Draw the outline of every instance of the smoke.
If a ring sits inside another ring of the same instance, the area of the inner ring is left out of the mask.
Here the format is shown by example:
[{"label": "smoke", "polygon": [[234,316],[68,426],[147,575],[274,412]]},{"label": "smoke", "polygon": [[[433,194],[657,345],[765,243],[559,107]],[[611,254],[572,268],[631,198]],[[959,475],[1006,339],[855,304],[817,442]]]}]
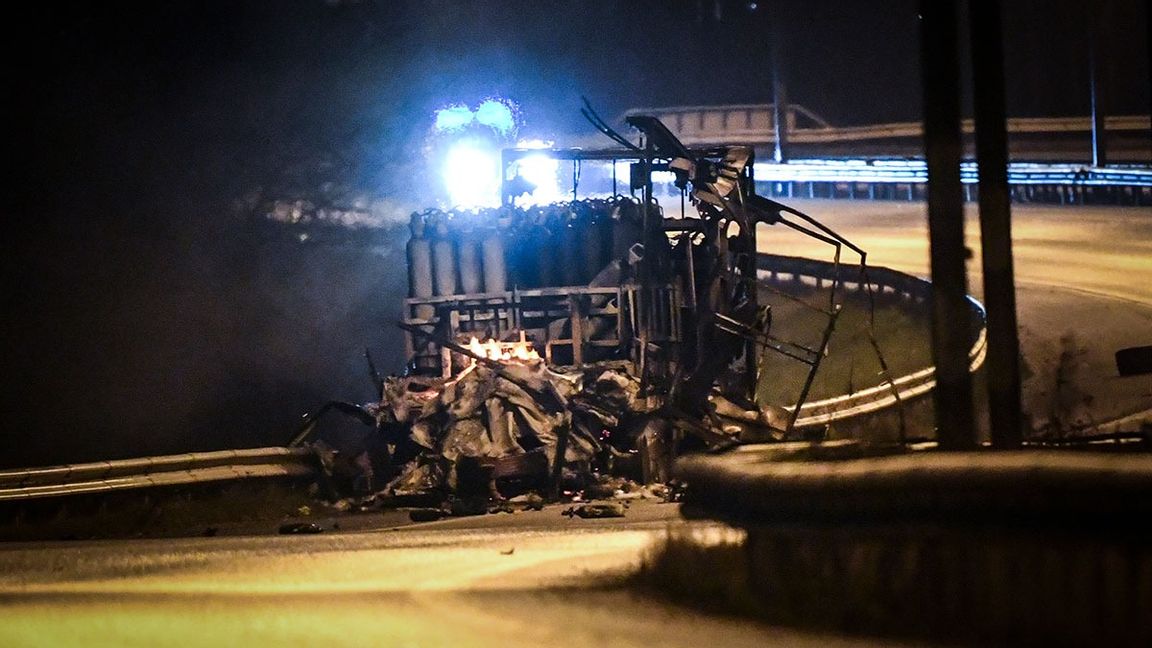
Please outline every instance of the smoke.
[{"label": "smoke", "polygon": [[301,415],[331,398],[361,401],[375,398],[362,354],[370,347],[380,367],[398,372],[404,362],[394,327],[406,286],[401,235],[385,228],[357,241],[316,244],[234,228],[222,238],[164,238],[79,227],[70,237],[55,236],[32,247],[44,253],[26,255],[22,271],[33,287],[13,300],[22,318],[5,335],[7,435],[6,465],[49,464],[186,451],[283,444],[291,437]]}]

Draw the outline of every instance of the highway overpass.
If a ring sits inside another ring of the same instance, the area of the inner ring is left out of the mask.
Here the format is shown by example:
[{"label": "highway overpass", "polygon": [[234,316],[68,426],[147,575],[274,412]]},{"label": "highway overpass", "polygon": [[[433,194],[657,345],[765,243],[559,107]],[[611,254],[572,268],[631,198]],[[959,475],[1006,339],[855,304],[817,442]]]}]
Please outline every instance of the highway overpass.
[{"label": "highway overpass", "polygon": [[[790,104],[786,112],[787,138],[791,158],[838,158],[923,157],[921,122],[899,122],[858,126],[835,126],[802,105]],[[718,106],[695,106],[631,109],[623,115],[644,114],[657,116],[686,144],[695,146],[725,143],[743,143],[755,145],[760,159],[769,159],[776,140],[773,104],[741,104]],[[1023,162],[1052,162],[1089,164],[1092,160],[1091,117],[1037,117],[1009,118],[1007,125],[1011,160]],[[1152,160],[1152,121],[1147,114],[1106,117],[1106,142],[1109,160],[1119,164],[1149,164]],[[967,157],[974,157],[974,124],[972,118],[962,121]]]}]

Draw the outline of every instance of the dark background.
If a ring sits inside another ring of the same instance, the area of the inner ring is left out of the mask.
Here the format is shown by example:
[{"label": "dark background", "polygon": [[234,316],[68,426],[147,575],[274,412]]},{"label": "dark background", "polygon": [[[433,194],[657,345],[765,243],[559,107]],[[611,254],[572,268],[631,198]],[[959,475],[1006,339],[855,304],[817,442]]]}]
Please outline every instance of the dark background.
[{"label": "dark background", "polygon": [[[285,442],[301,414],[331,397],[362,401],[373,397],[359,353],[370,346],[386,370],[400,370],[402,355],[394,322],[404,290],[403,231],[382,229],[342,244],[305,245],[246,225],[233,203],[255,191],[290,194],[329,181],[371,195],[422,205],[420,170],[434,109],[500,95],[520,103],[524,135],[550,138],[587,130],[577,112],[583,94],[610,120],[629,107],[769,102],[768,34],[775,34],[791,98],[839,125],[916,120],[921,112],[916,1],[775,0],[758,3],[693,0],[505,1],[389,0],[354,2],[287,0],[274,2],[59,3],[22,9],[29,15],[7,21],[5,80],[9,98],[9,191],[4,242],[2,464],[31,465]],[[1147,2],[1112,0],[1102,9],[1071,0],[1005,2],[1008,109],[1012,117],[1088,114],[1086,25],[1095,10],[1103,24],[1105,96],[1112,115],[1149,112]]]}]

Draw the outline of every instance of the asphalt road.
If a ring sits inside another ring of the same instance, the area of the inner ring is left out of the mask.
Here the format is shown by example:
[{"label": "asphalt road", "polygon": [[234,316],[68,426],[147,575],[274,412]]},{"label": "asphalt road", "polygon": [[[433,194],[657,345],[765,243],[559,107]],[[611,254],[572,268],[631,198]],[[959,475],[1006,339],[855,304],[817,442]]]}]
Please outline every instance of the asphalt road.
[{"label": "asphalt road", "polygon": [[459,519],[373,531],[303,536],[269,536],[78,542],[0,546],[0,646],[324,645],[387,646],[637,646],[766,645],[799,646],[876,645],[870,642],[772,627],[740,619],[704,615],[622,587],[619,581],[638,567],[645,548],[658,541],[671,523],[721,541],[736,531],[718,525],[680,521],[676,505],[638,501],[623,520],[581,520],[564,517],[556,505],[543,511]]},{"label": "asphalt road", "polygon": [[[1018,286],[1058,288],[1152,305],[1152,208],[1067,207],[1016,205],[1012,206],[1014,259]],[[815,217],[867,250],[869,263],[927,277],[929,271],[929,256],[927,218],[924,203],[811,200],[785,200],[781,201]],[[761,227],[761,251],[830,259],[830,248],[783,228]],[[982,292],[978,214],[974,203],[966,205],[966,246],[974,253],[968,265],[971,289],[978,297]]]}]

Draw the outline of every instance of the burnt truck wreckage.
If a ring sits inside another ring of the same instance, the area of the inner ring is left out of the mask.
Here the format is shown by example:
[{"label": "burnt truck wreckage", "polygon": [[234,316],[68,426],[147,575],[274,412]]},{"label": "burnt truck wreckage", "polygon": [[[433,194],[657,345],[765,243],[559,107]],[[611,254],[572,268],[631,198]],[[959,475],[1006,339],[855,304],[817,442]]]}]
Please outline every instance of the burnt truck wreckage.
[{"label": "burnt truck wreckage", "polygon": [[[501,501],[517,495],[555,499],[566,493],[604,494],[668,481],[671,459],[684,452],[798,438],[795,424],[840,313],[838,280],[833,280],[826,306],[814,307],[824,318],[818,346],[792,343],[773,336],[771,307],[761,303],[760,291],[769,290],[799,300],[757,280],[757,225],[781,225],[828,243],[837,267],[844,247],[857,254],[862,272],[866,253],[811,217],[754,193],[754,150],[749,146],[687,148],[655,117],[636,115],[626,121],[641,134],[637,145],[610,128],[588,106],[582,114],[618,146],[604,149],[504,149],[502,207],[463,211],[430,210],[412,215],[407,250],[410,291],[401,323],[408,360],[405,376],[381,377],[368,360],[380,401],[363,405],[332,401],[307,417],[291,445],[307,444],[319,419],[330,410],[352,415],[375,428],[375,442],[356,457],[341,457],[316,442],[327,471],[348,488],[391,502]],[[515,171],[520,160],[542,156],[573,165],[572,201],[517,207],[517,198],[534,187]],[[774,351],[809,366],[798,402],[788,410],[757,401],[762,354]],[[612,192],[604,197],[578,198],[581,167],[612,165]],[[654,195],[653,175],[667,177],[696,213],[667,217]]]}]

